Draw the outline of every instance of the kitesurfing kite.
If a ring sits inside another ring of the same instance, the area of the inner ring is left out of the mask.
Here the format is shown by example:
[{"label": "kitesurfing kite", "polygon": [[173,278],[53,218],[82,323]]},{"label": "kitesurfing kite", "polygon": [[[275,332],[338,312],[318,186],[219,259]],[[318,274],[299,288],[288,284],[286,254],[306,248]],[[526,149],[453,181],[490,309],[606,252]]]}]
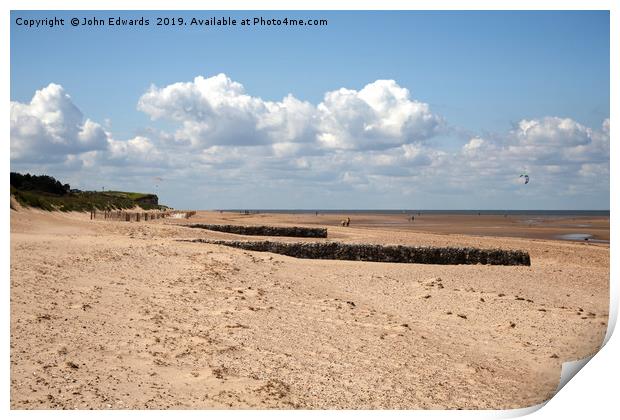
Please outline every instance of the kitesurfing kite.
[{"label": "kitesurfing kite", "polygon": [[528,184],[529,182],[529,176],[526,174],[522,174],[521,173],[520,178],[524,178],[525,181],[524,184]]}]

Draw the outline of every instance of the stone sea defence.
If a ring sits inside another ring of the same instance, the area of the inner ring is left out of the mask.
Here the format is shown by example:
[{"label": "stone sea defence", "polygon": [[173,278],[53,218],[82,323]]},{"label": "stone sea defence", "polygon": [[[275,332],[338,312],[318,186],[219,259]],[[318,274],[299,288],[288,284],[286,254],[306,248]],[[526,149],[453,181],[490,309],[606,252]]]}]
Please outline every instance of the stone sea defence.
[{"label": "stone sea defence", "polygon": [[530,266],[530,257],[527,252],[518,250],[482,249],[463,247],[416,247],[396,245],[356,244],[348,244],[336,242],[312,242],[290,243],[267,241],[231,241],[196,239],[189,241],[223,245],[252,251],[276,253],[298,258],[313,259],[324,259],[403,263],[455,265],[464,264],[473,264],[523,266]]},{"label": "stone sea defence", "polygon": [[223,225],[211,224],[191,224],[185,226],[193,228],[198,228],[216,231],[243,235],[262,236],[276,236],[297,237],[320,238],[327,238],[327,228],[288,227],[260,226]]}]

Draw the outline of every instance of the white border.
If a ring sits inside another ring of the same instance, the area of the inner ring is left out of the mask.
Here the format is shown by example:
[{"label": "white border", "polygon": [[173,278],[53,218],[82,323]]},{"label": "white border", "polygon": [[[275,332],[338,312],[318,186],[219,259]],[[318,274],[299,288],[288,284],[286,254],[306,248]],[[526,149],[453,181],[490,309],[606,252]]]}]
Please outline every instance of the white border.
[{"label": "white border", "polygon": [[[9,57],[10,39],[10,10],[243,10],[495,10],[610,10],[611,97],[610,114],[612,132],[618,122],[618,85],[616,81],[619,73],[620,7],[618,1],[600,0],[508,0],[504,1],[476,0],[420,0],[407,2],[395,0],[360,0],[356,1],[330,0],[301,1],[259,0],[202,1],[194,0],[95,0],[86,2],[73,0],[5,0],[0,7],[3,12],[0,28],[0,56],[5,64],[1,67],[3,99],[0,104],[4,118],[0,120],[4,150],[1,160],[0,181],[5,189],[0,210],[3,219],[1,249],[3,276],[3,327],[1,400],[4,411],[12,417],[82,417],[86,412],[9,411],[10,372],[9,367],[9,298],[10,294],[9,267],[10,236],[8,195],[9,149],[10,130],[9,126],[10,76]],[[607,344],[544,408],[532,414],[531,418],[544,419],[561,418],[565,419],[604,418],[619,412],[616,391],[618,383],[620,345],[616,334],[610,336],[617,319],[618,299],[618,255],[615,239],[619,236],[613,213],[618,207],[619,200],[616,164],[619,149],[611,139],[610,181],[611,207],[611,299],[609,328],[606,338]],[[151,417],[218,417],[299,417],[319,417],[352,416],[366,418],[381,416],[395,417],[488,418],[512,417],[526,414],[541,407],[520,410],[471,412],[465,411],[383,411],[379,412],[357,411],[298,411],[294,412],[252,411],[164,412],[160,411],[140,412],[88,412],[88,416],[113,416],[132,417],[145,414]]]}]

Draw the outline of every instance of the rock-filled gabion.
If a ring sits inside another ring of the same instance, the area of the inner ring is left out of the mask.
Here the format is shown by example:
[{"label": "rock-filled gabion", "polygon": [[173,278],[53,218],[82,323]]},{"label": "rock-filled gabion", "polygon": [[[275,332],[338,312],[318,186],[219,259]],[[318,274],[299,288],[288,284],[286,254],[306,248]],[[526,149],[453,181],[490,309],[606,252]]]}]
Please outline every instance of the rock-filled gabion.
[{"label": "rock-filled gabion", "polygon": [[193,228],[198,228],[222,232],[244,235],[261,236],[275,236],[298,237],[321,238],[327,238],[327,228],[289,227],[257,226],[226,225],[206,224],[193,224],[185,226]]},{"label": "rock-filled gabion", "polygon": [[360,244],[348,244],[336,242],[314,242],[290,243],[266,241],[229,241],[196,239],[190,241],[222,245],[254,251],[275,253],[298,258],[313,259],[326,259],[381,262],[455,265],[464,264],[509,265],[530,266],[530,257],[528,253],[520,250],[482,249],[463,247],[417,247],[394,245]]}]

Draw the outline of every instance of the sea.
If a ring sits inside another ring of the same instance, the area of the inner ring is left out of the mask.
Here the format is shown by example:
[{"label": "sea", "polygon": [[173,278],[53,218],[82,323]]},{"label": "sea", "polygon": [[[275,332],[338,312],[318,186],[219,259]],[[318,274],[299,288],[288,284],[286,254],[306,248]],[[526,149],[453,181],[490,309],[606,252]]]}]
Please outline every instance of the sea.
[{"label": "sea", "polygon": [[328,214],[340,214],[344,213],[351,214],[420,214],[473,215],[497,215],[555,217],[610,217],[610,210],[499,210],[448,210],[426,209],[324,209],[222,209],[219,211],[242,213],[250,213],[254,214],[259,213],[286,214],[311,214],[315,213]]}]

